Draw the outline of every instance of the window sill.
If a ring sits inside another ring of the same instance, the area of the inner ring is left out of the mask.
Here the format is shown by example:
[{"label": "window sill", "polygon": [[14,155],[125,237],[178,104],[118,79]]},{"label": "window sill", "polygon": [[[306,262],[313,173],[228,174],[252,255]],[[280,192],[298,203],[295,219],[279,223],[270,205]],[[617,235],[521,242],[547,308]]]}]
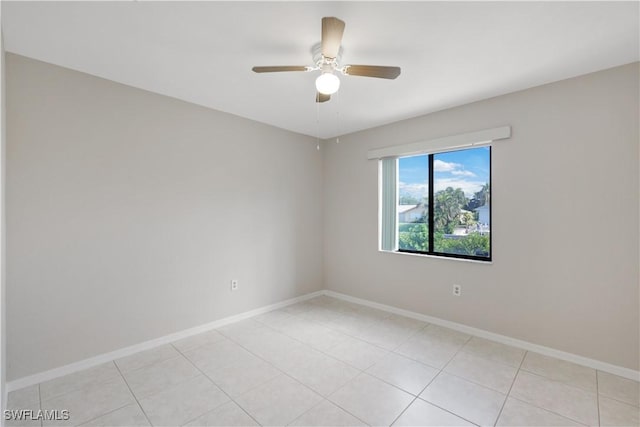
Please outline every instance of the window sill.
[{"label": "window sill", "polygon": [[435,259],[442,260],[447,260],[467,262],[472,263],[484,265],[489,265],[493,264],[493,261],[485,261],[472,259],[442,256],[426,254],[408,252],[392,251],[383,250],[379,249],[379,252],[383,253],[404,255]]}]

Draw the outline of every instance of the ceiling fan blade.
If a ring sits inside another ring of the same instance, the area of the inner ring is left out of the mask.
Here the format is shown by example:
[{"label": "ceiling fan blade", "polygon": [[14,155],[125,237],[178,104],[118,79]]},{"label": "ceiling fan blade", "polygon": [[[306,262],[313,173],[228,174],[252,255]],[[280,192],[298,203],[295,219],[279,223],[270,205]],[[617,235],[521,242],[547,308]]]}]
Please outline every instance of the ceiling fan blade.
[{"label": "ceiling fan blade", "polygon": [[256,66],[251,69],[256,73],[282,72],[299,71],[308,71],[308,67],[304,66]]},{"label": "ceiling fan blade", "polygon": [[348,75],[359,76],[373,77],[377,78],[394,79],[400,75],[401,71],[400,67],[386,66],[357,65],[356,65],[346,65],[344,73]]},{"label": "ceiling fan blade", "polygon": [[330,100],[331,96],[332,95],[328,95],[317,92],[316,97],[316,102],[318,103],[322,103]]},{"label": "ceiling fan blade", "polygon": [[336,58],[339,52],[340,47],[345,27],[345,23],[339,19],[334,17],[324,17],[322,20],[322,54],[327,58]]}]

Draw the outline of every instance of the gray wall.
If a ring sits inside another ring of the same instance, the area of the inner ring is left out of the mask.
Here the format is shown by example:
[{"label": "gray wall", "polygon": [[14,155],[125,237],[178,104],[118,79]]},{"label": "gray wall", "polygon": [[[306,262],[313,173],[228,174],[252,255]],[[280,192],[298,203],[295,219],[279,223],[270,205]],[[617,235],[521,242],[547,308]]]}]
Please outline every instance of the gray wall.
[{"label": "gray wall", "polygon": [[[314,139],[26,58],[7,54],[7,145],[8,355],[8,380],[12,380],[245,311],[322,289],[322,159]],[[230,292],[230,279],[239,279],[239,291]]]},{"label": "gray wall", "polygon": [[[639,357],[638,231],[639,203],[638,64],[616,68],[341,137],[341,144],[325,143],[320,154],[311,138],[11,54],[7,54],[7,150],[8,376],[11,380],[309,292],[323,287],[514,337],[637,370]],[[493,148],[493,265],[456,261],[377,252],[377,163],[365,160],[368,149],[510,124],[514,135]],[[451,294],[452,282],[463,285],[463,296],[455,299]],[[231,294],[228,281],[239,278],[240,290]]]},{"label": "gray wall", "polygon": [[[332,290],[434,316],[636,370],[639,370],[639,178],[638,85],[639,69],[636,63],[499,97],[341,137],[341,144],[329,143],[324,151],[325,286]],[[484,264],[377,252],[377,161],[367,161],[366,150],[505,125],[512,125],[513,138],[496,143],[492,151],[493,264]],[[462,297],[452,297],[452,283],[462,284]]]},{"label": "gray wall", "polygon": [[6,227],[5,217],[6,160],[6,110],[5,69],[5,59],[4,38],[2,30],[0,27],[0,403],[0,408],[4,411],[6,404]]}]

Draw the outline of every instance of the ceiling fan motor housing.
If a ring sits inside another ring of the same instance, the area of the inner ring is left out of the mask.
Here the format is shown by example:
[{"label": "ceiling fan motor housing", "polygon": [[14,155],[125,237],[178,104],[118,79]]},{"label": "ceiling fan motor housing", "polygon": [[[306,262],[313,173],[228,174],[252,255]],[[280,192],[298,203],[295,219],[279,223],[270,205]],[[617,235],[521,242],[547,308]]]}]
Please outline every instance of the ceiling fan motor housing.
[{"label": "ceiling fan motor housing", "polygon": [[340,47],[337,57],[333,59],[329,58],[325,58],[322,54],[322,47],[321,43],[316,43],[312,48],[311,53],[312,51],[313,63],[317,65],[324,73],[326,69],[325,65],[329,65],[331,68],[331,70],[338,68],[341,61],[344,48]]}]

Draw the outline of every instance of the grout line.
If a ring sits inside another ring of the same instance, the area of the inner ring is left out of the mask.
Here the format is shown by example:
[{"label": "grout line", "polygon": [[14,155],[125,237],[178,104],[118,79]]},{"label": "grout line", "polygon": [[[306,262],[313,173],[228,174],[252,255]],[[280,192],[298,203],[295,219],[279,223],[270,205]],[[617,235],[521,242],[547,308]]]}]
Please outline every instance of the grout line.
[{"label": "grout line", "polygon": [[[584,393],[595,396],[597,393],[596,391],[588,390],[584,388],[556,379],[547,377],[547,376],[540,374],[536,372],[529,371],[524,368],[519,369],[528,375],[534,376],[543,380],[569,388],[574,390],[578,390]],[[625,402],[620,402],[623,403]],[[629,405],[632,406],[634,405]]]},{"label": "grout line", "polygon": [[323,398],[316,404],[311,407],[305,411],[299,416],[297,417],[293,420],[286,424],[286,426],[289,426],[297,420],[302,417],[309,412],[328,400],[325,398]]},{"label": "grout line", "polygon": [[464,417],[459,414],[457,414],[446,408],[438,405],[432,402],[426,400],[422,398],[419,397],[415,400],[419,400],[423,402],[433,406],[458,418],[474,426],[479,426],[481,425],[477,423],[472,421],[467,418]]},{"label": "grout line", "polygon": [[[457,414],[446,408],[438,405],[432,402],[428,401],[423,398],[418,397],[413,401],[418,400],[432,406],[450,414],[455,417],[460,419],[474,426],[480,426],[476,422],[472,422],[472,421],[464,417],[459,414]],[[398,421],[396,419],[394,422]]]},{"label": "grout line", "polygon": [[[576,388],[583,391],[587,391],[586,390],[579,387],[572,386],[572,385],[561,382],[536,374],[535,373],[524,370],[524,372],[530,373],[540,377],[546,380],[548,380],[571,387]],[[447,363],[441,370],[441,372],[444,372],[444,369],[451,361],[460,351],[464,351],[464,345],[465,345],[476,335],[463,332],[464,333],[470,336],[465,343]],[[457,376],[455,377],[461,378],[466,381],[476,384],[480,386],[499,393],[504,395],[506,393],[503,393],[486,386],[487,385],[480,384],[463,377],[461,377],[457,375],[446,372],[447,374]],[[392,352],[401,356],[415,361],[424,365],[426,365],[436,369],[438,369],[437,367],[429,365],[418,360],[412,358],[403,354],[397,352],[397,351],[393,350]],[[525,349],[525,354],[520,362],[520,366],[517,371],[513,381],[512,382],[511,386],[512,388],[514,383],[515,385],[515,379],[520,371],[526,355],[529,351]],[[581,423],[581,422],[574,419],[570,418],[565,415],[559,414],[557,413],[544,408],[538,408],[549,412],[550,412],[562,417],[576,422]],[[505,396],[505,402],[504,400],[501,410],[500,408],[500,412],[498,415],[498,419],[496,419],[496,423],[499,418],[506,403],[506,400],[511,392],[511,387],[508,392]],[[428,324],[425,328],[431,325],[442,326],[440,327],[448,328],[447,326],[437,325],[426,321],[424,322]],[[347,301],[349,303],[359,305],[359,304],[347,300],[343,300],[343,301]],[[453,414],[460,418],[464,418],[457,414]],[[494,340],[487,338],[484,339],[489,339],[490,341],[499,342]],[[409,316],[403,316],[402,314],[398,314],[400,316],[407,317]],[[531,403],[525,402],[524,403],[531,405]],[[363,340],[357,337],[352,337],[358,339]],[[440,408],[442,409],[446,411],[446,409],[444,408]],[[481,356],[476,356],[479,357],[484,358]],[[538,407],[534,405],[533,405],[531,406]],[[429,402],[427,402],[431,404],[433,403]],[[579,365],[582,366],[586,366],[584,365]],[[489,360],[491,359],[487,359],[485,360]],[[497,362],[495,363],[499,363],[501,362]],[[339,299],[341,298],[336,298]],[[518,348],[520,347],[515,347]],[[559,359],[562,360],[564,359]],[[571,362],[574,363],[576,362]],[[508,366],[510,365],[505,365]],[[594,369],[596,368],[591,368]],[[433,405],[436,406],[438,405]]]},{"label": "grout line", "polygon": [[[357,336],[349,334],[344,334],[353,338],[367,343],[383,349],[389,353],[411,360],[419,364],[438,370],[438,372],[420,392],[414,398],[409,404],[394,420],[391,424],[395,423],[410,406],[418,399],[443,410],[459,418],[469,422],[472,424],[476,425],[476,424],[465,418],[446,409],[420,398],[420,394],[443,372],[446,367],[464,348],[467,344],[473,337],[473,335],[464,333],[469,336],[460,346],[447,362],[442,368],[438,368],[434,366],[429,365],[418,360],[413,359],[403,354],[397,353],[396,350],[408,342],[417,335],[421,332],[426,329],[433,324],[428,322],[423,322],[427,324],[417,329],[410,333],[402,343],[396,346],[393,350],[389,350],[385,348],[381,347],[374,343],[369,342]],[[399,387],[373,375],[368,373],[368,371],[371,367],[360,371],[363,373],[369,375],[403,392],[412,395],[414,395]],[[332,393],[333,394],[353,380],[355,380],[355,376],[353,379],[349,381]],[[466,381],[470,381],[468,379],[446,372],[447,374],[456,376]],[[391,316],[372,322],[372,324],[389,318]],[[499,391],[494,390],[481,384],[478,385],[497,392]],[[331,328],[331,326],[326,326],[333,330],[344,333],[339,330]],[[348,413],[351,413],[340,406],[336,405]],[[398,314],[395,316],[407,317]],[[507,396],[505,394],[505,401]],[[304,317],[302,316],[296,316],[299,317]],[[346,362],[340,361],[344,363]]]},{"label": "grout line", "polygon": [[150,426],[153,426],[153,424],[140,403],[137,397],[131,388],[126,379],[115,362],[114,360],[113,362],[114,366],[115,366],[130,392],[146,419],[149,423]]},{"label": "grout line", "polygon": [[598,392],[598,396],[604,398],[615,401],[615,402],[637,409],[635,410],[640,410],[640,406],[636,404],[629,403],[629,401],[621,400],[620,399],[620,398],[610,396],[605,394],[599,393]]},{"label": "grout line", "polygon": [[[172,344],[171,344],[186,360],[204,376],[216,387],[229,398],[229,400],[235,404],[251,418],[258,425],[262,425],[247,411],[228,393],[223,389],[217,385],[215,381],[211,378],[202,370],[190,359]],[[185,425],[203,416],[208,413],[213,411],[219,408],[228,402],[225,402],[191,419],[181,424]],[[246,391],[245,393],[267,383],[274,379],[271,379]]]},{"label": "grout line", "polygon": [[640,382],[640,371],[635,370],[621,366],[575,354],[538,344],[533,343],[455,322],[411,311],[365,299],[352,296],[325,288],[324,295],[355,304],[378,309],[414,319],[420,320],[475,336],[523,350],[531,351],[593,369],[599,370],[637,382]]},{"label": "grout line", "polygon": [[[289,423],[288,422],[287,426],[291,426],[295,421],[299,419],[312,410],[319,406],[323,403],[326,402],[337,407],[353,417],[357,420],[362,422],[366,425],[369,425],[365,421],[356,416],[342,407],[336,403],[323,396],[323,399],[315,405],[314,405],[302,414]],[[347,382],[347,383],[351,382],[351,380]]]},{"label": "grout line", "polygon": [[426,384],[419,393],[417,393],[407,407],[405,407],[397,417],[392,421],[390,425],[392,425],[396,422],[397,422],[400,417],[406,412],[409,407],[411,407],[418,398],[418,397],[433,381],[440,373],[439,371],[438,374],[434,375],[434,377],[429,381],[427,385]]},{"label": "grout line", "polygon": [[411,338],[415,337],[418,333],[428,328],[428,326],[433,324],[428,324],[409,338],[402,344],[392,351],[395,354],[408,359],[437,370],[442,371],[448,364],[464,347],[467,343],[471,340],[472,336],[469,336],[456,352],[452,356],[450,360],[441,368],[424,362],[420,360],[414,358],[408,355],[401,353],[397,351],[401,346],[409,342]]},{"label": "grout line", "polygon": [[[368,371],[362,371],[362,373],[364,373],[372,377],[377,380],[382,382],[395,388],[414,397],[418,397],[419,395],[422,391],[421,390],[418,394],[414,394],[404,389],[399,386],[389,382],[382,378],[380,378],[374,374],[369,372]],[[432,378],[427,385],[428,386],[433,380]],[[437,374],[433,377],[435,378],[438,374]],[[374,366],[376,365],[372,365],[372,367]],[[425,386],[422,390],[424,390]]]},{"label": "grout line", "polygon": [[[300,343],[305,346],[326,356],[339,362],[344,364],[349,367],[359,371],[357,375],[347,381],[325,397],[319,393],[275,365],[271,362],[263,358],[233,339],[233,337],[225,335],[227,338],[255,356],[259,358],[278,370],[281,374],[286,376],[310,390],[322,398],[318,405],[324,400],[328,401],[352,416],[366,424],[366,422],[331,400],[329,400],[329,397],[344,387],[365,372],[359,368],[353,366],[305,343],[280,331],[269,325],[258,320],[263,326],[282,335]],[[294,316],[313,323],[320,323],[294,315]],[[245,394],[259,387],[258,385],[243,393]],[[335,329],[327,327],[333,331],[337,331]],[[294,422],[297,418],[293,420],[290,423]],[[311,408],[305,412],[306,414]]]},{"label": "grout line", "polygon": [[[442,373],[449,375],[455,376],[462,379],[473,383],[491,390],[494,390],[485,386],[478,384],[467,379],[450,373],[445,371],[445,369],[458,354],[463,351],[464,348],[473,337],[467,333],[468,337],[464,342],[456,351],[448,361],[440,369],[432,367],[439,370],[439,371],[420,392],[411,404],[412,404],[419,399],[442,410],[451,414],[458,418],[462,419],[474,425],[478,425],[476,423],[460,415],[455,413],[448,409],[437,405],[420,397],[420,396]],[[393,421],[396,422],[401,415],[406,411],[408,407]],[[418,363],[422,362],[416,361]]]},{"label": "grout line", "polygon": [[[55,394],[47,398],[47,400],[57,399],[72,393],[80,391],[88,387],[102,385],[109,382],[114,380],[117,377],[110,377],[112,378],[107,378],[94,383],[82,385],[59,394]],[[52,381],[69,376],[74,375],[81,373],[86,373],[86,371],[97,368],[97,367],[113,363],[120,374],[122,376],[117,366],[114,361],[107,361],[107,362],[88,368],[78,371],[59,377],[39,383],[38,384],[39,394],[41,403],[42,405],[41,392],[41,384],[47,382]],[[21,390],[21,388],[16,390]],[[26,386],[25,388],[30,386]]]},{"label": "grout line", "polygon": [[443,370],[438,370],[438,374],[437,372],[420,391],[415,395],[417,399],[430,385],[431,385],[440,374],[442,371]]},{"label": "grout line", "polygon": [[461,375],[446,371],[446,373],[443,369],[442,373],[460,379],[464,380],[464,381],[469,383],[480,387],[493,392],[498,393],[505,396],[505,397],[509,395],[506,393],[478,382],[470,379]]},{"label": "grout line", "polygon": [[362,371],[361,372],[329,394],[326,398],[327,401],[341,409],[355,418],[362,422],[366,425],[370,425],[368,423],[348,410],[337,403],[329,399],[329,397],[333,395],[345,387],[352,382],[357,378],[365,373],[366,372]]},{"label": "grout line", "polygon": [[[121,371],[121,368],[118,366],[117,361],[123,359],[116,359],[112,361],[124,377],[123,372],[128,374],[136,372],[169,360],[174,359],[180,356],[180,354],[176,355],[172,355],[168,357],[152,361],[141,366],[131,369],[125,371]],[[162,348],[168,346],[172,346],[172,343],[167,343],[151,349],[141,351],[125,357],[126,358],[148,352],[152,352],[157,351]]]},{"label": "grout line", "polygon": [[418,398],[417,396],[413,396],[413,398],[409,404],[398,414],[390,424],[391,427],[407,410]]},{"label": "grout line", "polygon": [[[440,374],[444,372],[444,367],[441,369],[435,368],[433,369],[438,369],[438,373],[428,382],[416,396],[414,400],[410,404],[407,408],[405,408],[397,418],[393,421],[392,425],[403,415],[410,406],[414,404],[416,400],[420,400],[428,404],[438,408],[453,415],[458,418],[462,419],[474,425],[478,424],[474,423],[458,414],[455,413],[445,408],[439,406],[420,397],[420,396],[436,379]],[[421,362],[416,361],[417,364]],[[455,357],[455,355],[451,358]]]},{"label": "grout line", "polygon": [[[342,332],[342,331],[331,326],[320,323],[299,315],[292,315],[311,322],[321,324],[332,331],[337,332],[361,342],[374,346],[386,352],[385,357],[391,354],[402,357],[428,367],[435,369],[440,369],[396,352],[395,349],[396,349],[403,345],[416,335],[425,329],[431,324],[427,323],[414,331],[400,344],[393,350],[386,349],[374,343],[369,342],[357,336]],[[262,323],[266,326],[281,334],[300,342],[304,345],[324,354],[329,357],[337,361],[374,377],[406,393],[406,391],[394,385],[372,375],[368,373],[369,369],[379,362],[379,361],[363,370],[335,357],[327,351],[341,344],[339,343],[326,350],[321,350],[290,336],[284,332],[277,330],[269,325]],[[398,316],[405,317],[397,314],[390,314]],[[350,305],[355,303],[346,302]],[[339,301],[337,298],[329,297]],[[380,319],[383,320],[391,316]]]},{"label": "grout line", "polygon": [[[391,314],[379,319],[369,319],[373,321],[386,319],[394,315],[422,321],[426,323],[446,327],[499,343],[512,346],[521,349],[528,349],[536,352],[622,377],[637,382],[640,378],[640,371],[634,371],[630,369],[558,350],[449,321],[343,294],[328,289],[324,289],[267,306],[245,312],[182,331],[109,352],[56,368],[17,379],[7,383],[8,390],[12,391],[58,378],[95,367],[101,364],[157,347],[163,344],[169,344],[173,341],[206,332],[269,312],[278,311],[297,304],[303,304],[307,301],[316,298],[326,298],[355,306],[369,308]],[[358,313],[358,309],[342,310],[340,305],[329,300],[329,304],[312,304],[312,307],[335,307],[339,313],[348,316],[353,316]],[[345,335],[353,336],[320,321],[315,322]],[[301,314],[286,311],[287,314],[294,315]]]},{"label": "grout line", "polygon": [[[474,354],[466,352],[464,349],[468,343],[473,337],[472,335],[462,346],[447,363],[443,366],[442,370],[445,374],[459,378],[465,381],[476,385],[495,392],[504,395],[508,397],[510,391],[515,381],[518,372],[524,360],[524,355],[517,369],[509,389],[506,393],[472,379],[466,377],[452,372],[446,371],[445,373],[445,368],[449,365],[458,354],[463,353],[501,366],[511,368],[515,366],[504,363],[492,360],[479,355]],[[503,404],[504,407],[504,401]]]},{"label": "grout line", "polygon": [[[525,367],[521,370],[527,374],[534,375],[548,381],[585,392],[590,394],[594,394],[594,392],[585,388],[556,379],[534,371],[528,371]],[[596,372],[596,389],[595,394],[597,395],[598,407],[598,415],[600,412],[600,396],[632,407],[637,409],[640,407],[615,397],[608,396],[604,394],[601,395],[598,377],[598,372],[603,372],[608,374],[608,372],[593,368],[589,368],[587,365],[587,368],[592,369]],[[637,382],[620,376],[625,380]],[[548,409],[540,408],[546,411],[553,412]],[[563,417],[568,418],[567,416],[563,415]],[[581,367],[585,365],[577,365]],[[614,373],[609,375],[615,375]]]},{"label": "grout line", "polygon": [[201,348],[207,346],[223,341],[228,338],[216,329],[212,329],[212,330],[201,333],[204,334],[209,334],[212,332],[216,332],[220,337],[216,337],[216,339],[197,344],[193,347],[191,347],[184,349],[179,349],[175,344],[180,341],[181,341],[198,336],[199,335],[195,335],[181,339],[177,340],[167,344],[170,345],[180,353],[186,352],[190,352]]},{"label": "grout line", "polygon": [[[369,341],[351,332],[344,332],[344,330],[335,328],[334,324],[331,321],[326,323],[308,318],[302,315],[304,312],[295,314],[289,313],[288,314],[306,321],[320,325],[332,331],[367,344],[374,346],[388,353],[395,353],[395,350],[408,341],[415,335],[430,325],[428,322],[422,322],[427,324],[425,324],[408,335],[404,341],[392,349],[385,348],[375,343]],[[291,336],[286,333],[258,320],[258,321],[266,326],[303,344],[323,353],[328,356],[341,362],[346,363],[327,352],[333,348],[343,343],[337,343],[327,349],[321,350],[308,343],[301,341],[296,338]],[[391,313],[386,317],[372,320],[367,324],[367,328],[374,325],[374,324],[385,320],[397,314]],[[341,312],[339,313],[354,317],[349,314]],[[339,301],[337,298],[329,297]],[[360,370],[360,368],[355,367],[355,368]],[[353,303],[348,303],[351,304],[358,305]]]},{"label": "grout line", "polygon": [[[444,373],[444,371],[446,368],[452,361],[462,350],[467,343],[471,340],[472,336],[469,336],[465,341],[458,349],[454,354],[441,369]],[[447,372],[445,373],[449,374],[449,372]]]},{"label": "grout line", "polygon": [[[108,411],[83,422],[83,423],[78,425],[78,427],[84,426],[88,423],[102,417],[117,411],[124,408],[128,406],[134,405],[134,403],[128,403],[126,404],[110,410]],[[140,409],[142,409],[141,406]]]},{"label": "grout line", "polygon": [[[281,375],[284,375],[288,377],[311,391],[324,399],[324,396],[286,372],[270,361],[255,353],[250,349],[244,346],[242,343],[238,342],[231,337],[227,336],[230,341],[242,348],[253,356],[258,358],[272,367],[281,373]],[[273,381],[276,377],[271,379],[253,387],[249,389],[242,393],[242,395],[246,394],[269,382]],[[271,329],[282,334],[282,333],[266,325],[264,326]],[[297,341],[296,339],[285,335],[287,337]],[[320,352],[314,348],[310,349]],[[311,347],[303,343],[300,344]]]},{"label": "grout line", "polygon": [[[384,351],[386,357],[389,355],[394,355],[411,360],[421,365],[435,369],[438,371],[425,387],[418,393],[404,410],[397,416],[393,422],[396,422],[417,399],[439,408],[460,418],[465,419],[459,415],[432,403],[423,398],[420,398],[420,394],[435,381],[452,361],[460,352],[464,352],[465,347],[474,335],[464,333],[469,336],[442,368],[438,368],[427,364],[397,352],[399,348],[412,340],[422,331],[434,324],[424,321],[425,325],[415,330],[410,334],[399,344],[392,351],[359,337],[355,334],[373,327],[380,322],[382,322],[394,315],[402,317],[408,317],[401,314],[393,313],[386,317],[373,319],[365,312],[361,314],[367,321],[364,329],[353,332],[346,332],[336,327],[336,324],[329,321],[325,322],[304,316],[316,308],[328,310],[337,314],[344,315],[358,319],[359,312],[342,312],[339,307],[330,302],[327,304],[313,304],[303,312],[293,313],[287,311],[280,308],[262,314],[279,311],[300,320],[321,326],[330,332],[338,333],[342,336],[348,337],[367,344],[371,345]],[[405,393],[409,393],[399,387],[375,376],[367,372],[372,366],[363,370],[335,357],[327,352],[335,347],[343,343],[339,342],[324,349],[320,349],[311,344],[289,335],[285,332],[259,320],[249,318],[243,320],[252,320],[264,327],[296,342],[301,344],[307,349],[314,351],[358,371],[358,373],[325,397],[280,368],[270,361],[255,353],[244,345],[236,340],[233,336],[225,334],[217,328],[213,329],[223,337],[274,368],[280,374],[277,376],[252,387],[237,397],[250,392],[283,375],[290,378],[297,383],[310,390],[315,394],[321,397],[320,401],[290,422],[291,423],[326,401],[336,406],[357,419],[364,422],[364,421],[328,398],[351,383],[363,374],[369,375]],[[238,406],[252,419],[257,422],[257,420],[240,405],[227,393],[223,390],[203,371],[197,366],[180,350],[174,345],[174,341],[164,345],[169,345],[177,351],[178,355],[170,358],[157,361],[127,372],[133,372],[182,356],[226,395],[232,402]],[[529,372],[521,369],[527,353],[526,351],[519,365],[510,387],[506,395],[494,425],[498,422],[514,385],[517,377],[520,372]],[[148,422],[151,424],[150,420],[129,385],[120,369],[115,361],[111,361],[115,366],[120,375],[124,380],[126,384]],[[494,390],[484,385],[460,376],[453,374],[447,372],[446,374],[455,376],[488,389]],[[598,405],[598,420],[600,423],[598,379],[596,377],[596,392]],[[190,422],[208,413],[216,410],[221,407],[224,403],[212,409],[187,422]],[[40,383],[38,383],[38,395],[40,407],[42,409],[42,403]],[[201,348],[206,345],[221,341],[220,340],[202,344],[187,351],[189,351]],[[571,385],[560,382],[532,373],[530,373],[544,379],[560,383],[561,384],[572,387]],[[101,415],[98,418],[122,408],[118,408]],[[350,305],[355,305],[359,306],[359,304],[346,301],[344,302]],[[342,302],[340,298],[328,297],[333,300]],[[374,366],[384,359],[381,358],[372,365]],[[570,418],[560,414],[556,414],[569,420]],[[556,413],[543,408],[539,408],[552,413]],[[71,390],[71,392],[83,389],[82,388]],[[581,390],[585,389],[578,387],[573,387]],[[209,331],[205,331],[201,333],[206,333]]]},{"label": "grout line", "polygon": [[[516,379],[520,372],[537,377],[543,380],[558,384],[585,392],[591,393],[584,389],[557,380],[551,379],[539,374],[522,369],[526,356],[529,351],[526,351],[517,373]],[[512,388],[510,388],[509,393],[506,397],[514,399],[526,404],[534,407],[541,410],[551,413],[560,417],[571,421],[580,425],[584,425],[584,422],[571,417],[564,414],[559,413],[553,410],[547,408],[541,407],[530,402],[526,401],[521,398],[515,397],[510,395]],[[515,384],[515,377],[512,386]]]},{"label": "grout line", "polygon": [[423,322],[426,323],[426,324],[417,329],[407,336],[405,340],[403,341],[392,350],[390,351],[394,352],[402,346],[418,335],[420,333],[426,329],[430,324],[427,322]]},{"label": "grout line", "polygon": [[43,383],[93,368],[143,351],[152,350],[169,343],[203,333],[244,320],[249,319],[258,315],[283,308],[324,294],[322,289],[310,293],[229,316],[197,326],[172,333],[94,356],[41,372],[36,373],[10,381],[6,383],[8,392]]},{"label": "grout line", "polygon": [[[328,352],[330,350],[344,343],[337,343],[324,350],[319,349],[308,343],[304,342],[297,338],[287,334],[287,333],[277,329],[272,326],[257,320],[259,323],[275,332],[295,341],[312,350],[323,354],[328,357],[360,371],[364,372],[363,370],[337,358]],[[386,352],[390,352],[387,350],[374,344],[369,343],[351,335],[342,332],[336,329],[331,328],[320,323],[307,319],[301,318],[304,320],[322,325],[335,332],[338,332],[348,337],[370,345],[372,345]],[[232,337],[226,336],[231,340],[244,348],[254,354],[240,343],[236,342]]]},{"label": "grout line", "polygon": [[512,399],[533,407],[542,411],[550,413],[558,417],[565,419],[574,423],[580,426],[587,426],[588,424],[583,421],[579,421],[575,419],[551,410],[541,407],[529,402],[522,399],[522,398],[511,396],[507,396]]},{"label": "grout line", "polygon": [[[140,396],[140,400],[150,397],[154,396],[162,392],[172,388],[176,387],[185,383],[193,379],[199,375],[199,373],[191,377],[183,378],[178,381],[177,382],[165,387],[159,391],[155,391],[151,393]],[[149,367],[155,366],[165,362],[181,359],[186,359],[186,357],[181,354],[168,358],[156,363],[152,363],[142,368],[129,371],[126,372],[127,374],[134,373],[143,369]],[[124,379],[124,374],[121,374],[123,377]]]},{"label": "grout line", "polygon": [[508,391],[507,391],[505,399],[501,407],[497,417],[494,423],[495,427],[497,423],[501,416],[507,400],[509,397],[512,389],[514,385],[522,366],[527,355],[528,351],[525,351],[525,352],[519,365],[515,375],[514,376]]},{"label": "grout line", "polygon": [[[461,352],[462,352],[472,357],[479,358],[494,364],[500,365],[503,367],[514,368],[518,368],[522,364],[522,360],[517,365],[508,363],[504,361],[493,359],[487,356],[469,351],[462,347]],[[528,352],[525,350],[522,351],[526,354]],[[472,339],[474,338],[472,335]],[[466,343],[465,346],[466,348]],[[524,360],[524,355],[523,358]]]},{"label": "grout line", "polygon": [[[358,368],[352,366],[345,362],[335,358],[312,346],[286,334],[265,323],[258,321],[260,323],[265,327],[286,337],[298,342],[312,350],[323,354],[349,367],[359,371],[357,375],[347,381],[342,385],[325,397],[315,390],[303,383],[268,360],[256,354],[251,350],[235,340],[230,336],[225,335],[225,337],[253,355],[271,366],[281,373],[277,376],[283,375],[291,379],[321,397],[320,401],[288,424],[290,424],[320,404],[324,401],[328,401],[364,423],[367,424],[367,423],[329,399],[327,398],[354,380],[359,376],[366,372]],[[251,388],[242,393],[242,395],[246,394],[273,380],[278,377],[273,378]],[[242,406],[238,404],[251,418],[255,420]],[[308,319],[302,319],[312,322],[314,322]]]},{"label": "grout line", "polygon": [[[366,374],[407,394],[414,396],[413,400],[409,404],[396,418],[393,422],[396,422],[399,417],[418,399],[420,394],[432,383],[442,370],[432,366],[410,358],[394,351],[409,341],[416,335],[425,329],[431,324],[427,322],[423,322],[427,324],[415,329],[411,334],[410,333],[402,343],[398,345],[392,350],[381,347],[374,343],[369,342],[357,336],[346,333],[329,325],[319,322],[313,320],[301,315],[303,312],[294,314],[290,312],[289,314],[307,321],[320,324],[332,330],[340,333],[362,342],[375,346],[384,350],[389,354],[392,354],[401,357],[403,357],[416,363],[438,370],[438,374],[436,374],[422,390],[418,395],[414,395],[399,387],[375,376],[369,373],[367,370],[379,362],[374,363],[373,365],[364,370],[356,367],[360,372],[357,376],[348,381],[326,397],[328,401],[361,421],[364,421],[336,403],[327,398],[332,395],[349,384],[362,374]],[[370,326],[376,323],[387,319],[392,316],[387,316],[387,317],[371,322]],[[440,408],[441,409],[452,414],[461,419],[468,421],[468,420],[443,408]],[[285,333],[277,330],[269,325],[262,323],[266,326],[284,335],[289,336]],[[456,353],[460,351],[473,336],[470,336]],[[327,355],[333,358],[352,367],[353,366],[328,354]],[[434,405],[430,402],[427,403],[439,408],[437,405]],[[406,316],[394,314],[397,316],[406,317]],[[307,345],[309,344],[303,343],[303,344]],[[324,353],[324,351],[318,350],[320,351]],[[452,357],[455,357],[455,353]]]}]

